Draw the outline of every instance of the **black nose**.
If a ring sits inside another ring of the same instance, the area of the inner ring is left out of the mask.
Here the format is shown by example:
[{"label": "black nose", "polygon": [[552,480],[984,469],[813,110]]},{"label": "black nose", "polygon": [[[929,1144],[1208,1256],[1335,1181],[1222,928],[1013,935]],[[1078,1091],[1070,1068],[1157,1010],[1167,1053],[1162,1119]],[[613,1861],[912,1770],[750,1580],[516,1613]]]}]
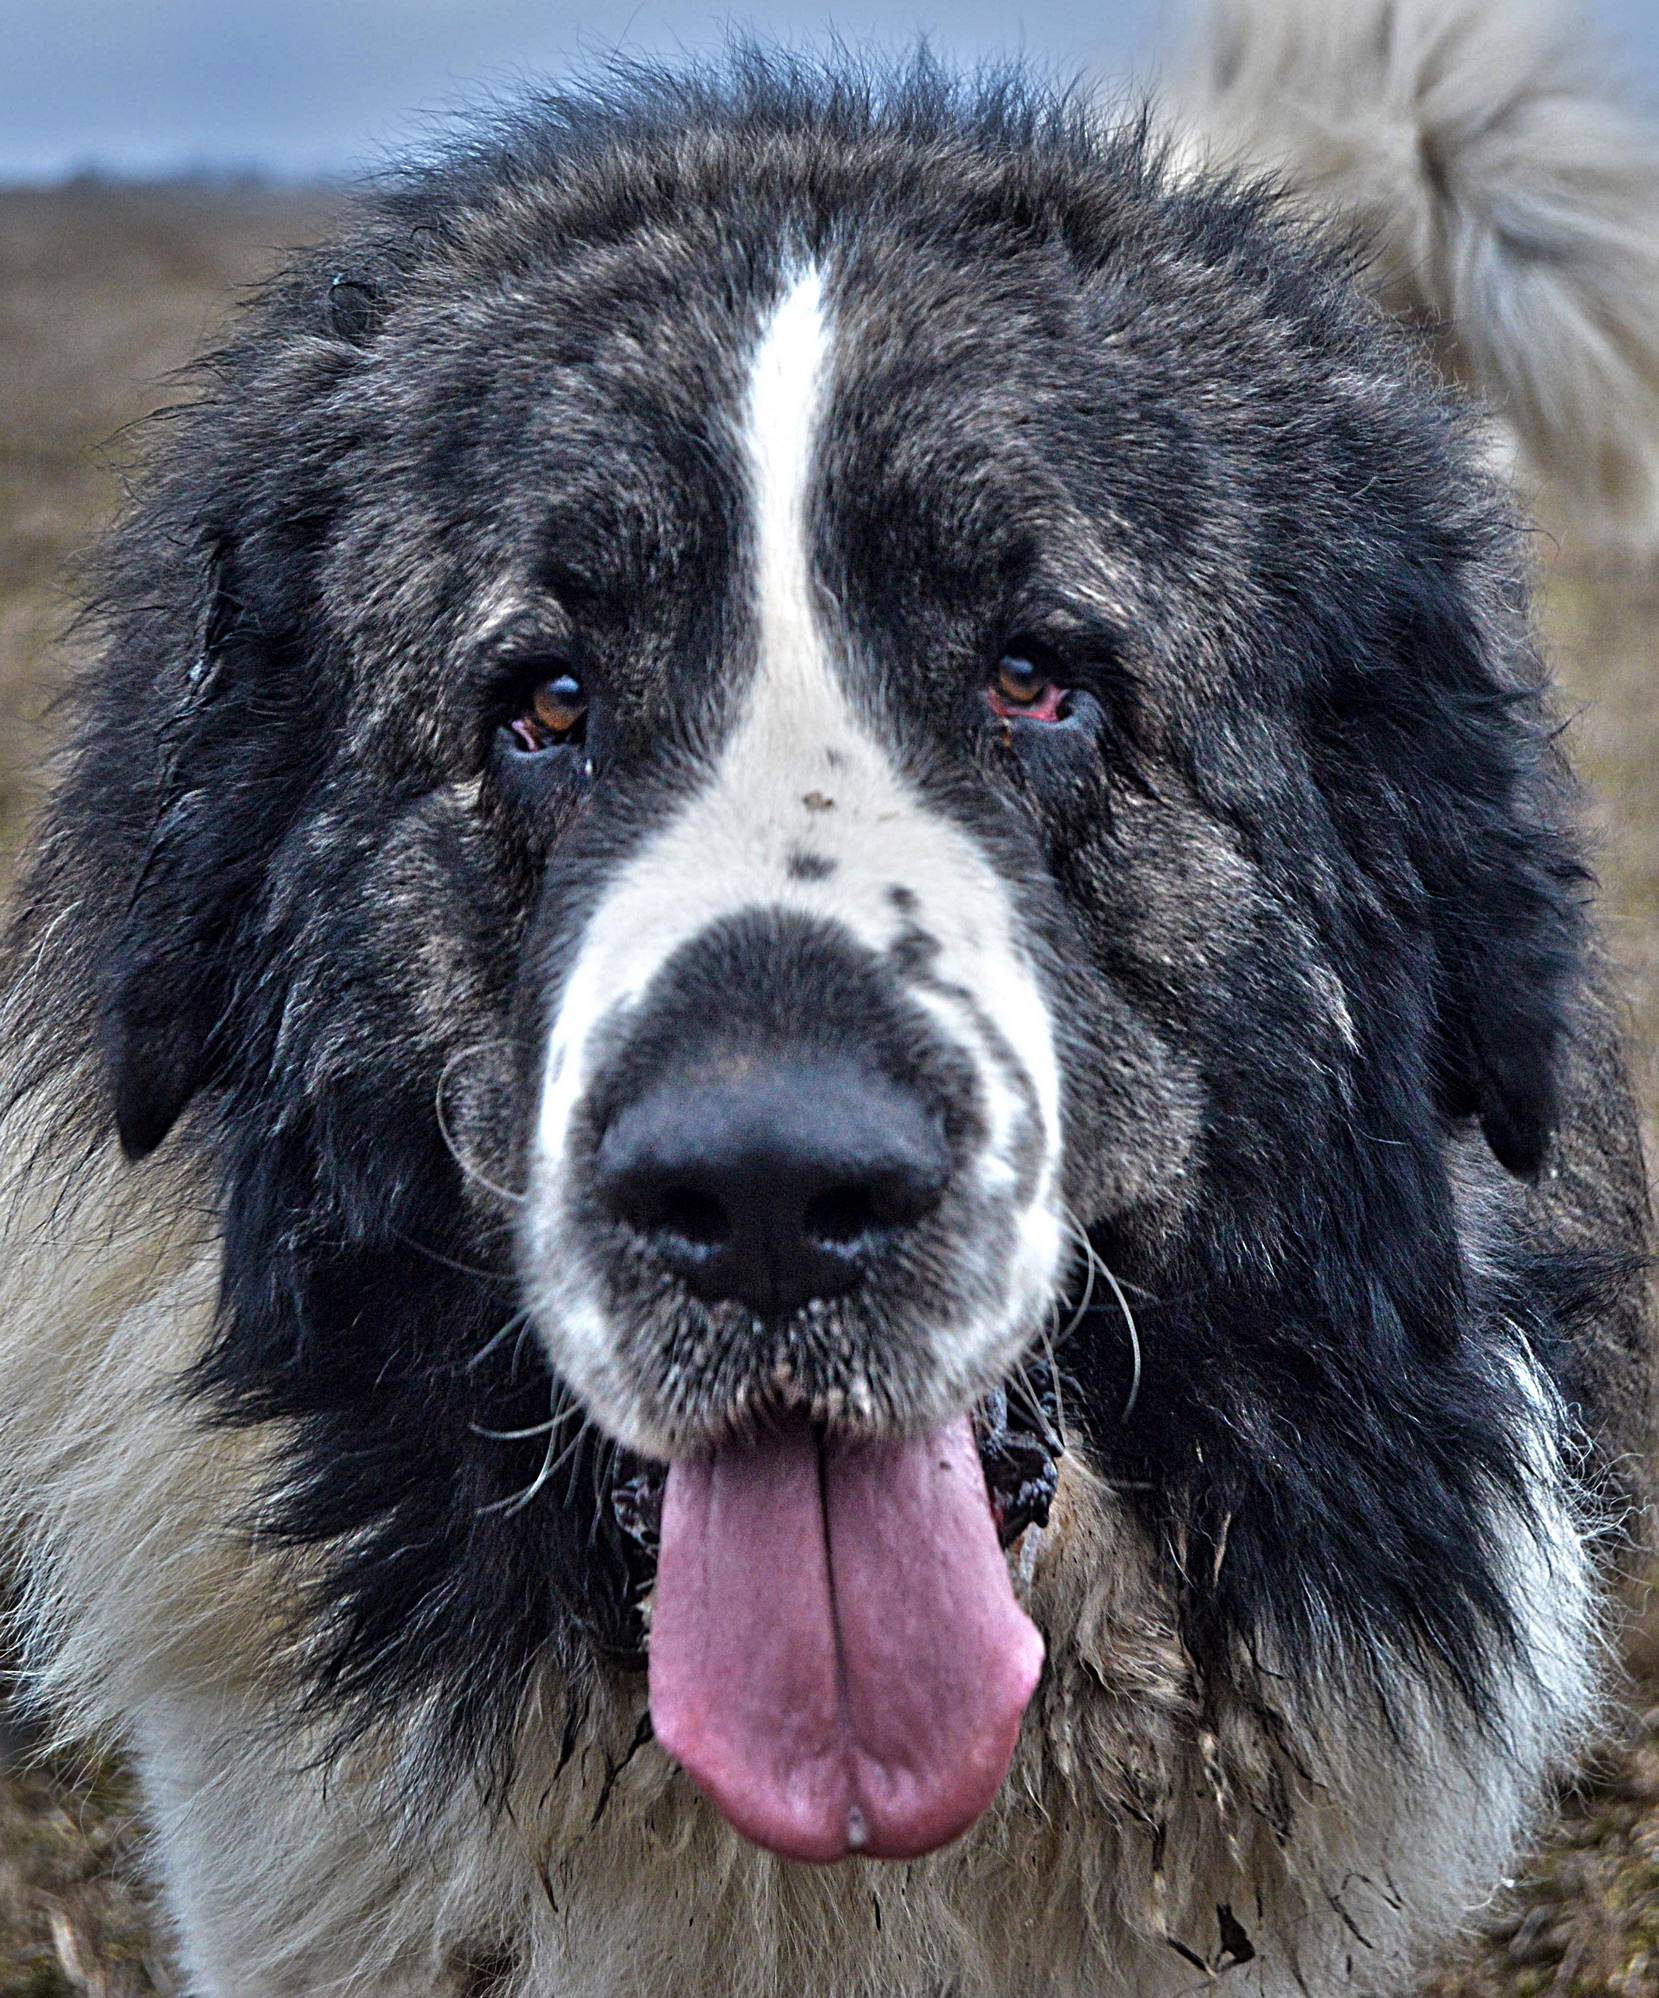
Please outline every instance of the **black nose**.
[{"label": "black nose", "polygon": [[709,1301],[734,1300],[763,1315],[785,1312],[850,1289],[874,1259],[937,1205],[949,1164],[942,1121],[908,1090],[855,1060],[784,1061],[734,1058],[695,1072],[677,1072],[655,1082],[614,1116],[601,1141],[596,1162],[599,1197],[696,1293]]}]

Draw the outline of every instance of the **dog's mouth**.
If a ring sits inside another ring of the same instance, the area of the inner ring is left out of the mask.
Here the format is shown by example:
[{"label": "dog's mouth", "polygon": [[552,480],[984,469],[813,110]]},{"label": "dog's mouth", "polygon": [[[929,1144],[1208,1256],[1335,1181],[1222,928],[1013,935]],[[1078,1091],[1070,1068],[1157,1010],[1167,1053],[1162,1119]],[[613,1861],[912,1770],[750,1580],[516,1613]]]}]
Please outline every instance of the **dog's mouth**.
[{"label": "dog's mouth", "polygon": [[1042,1660],[1042,1640],[1015,1600],[1004,1549],[1047,1517],[1060,1448],[1048,1388],[1022,1379],[1014,1413],[1003,1391],[931,1436],[898,1440],[831,1433],[797,1415],[669,1468],[630,1464],[612,1482],[612,1507],[643,1599],[651,1594],[648,1666],[653,1733],[741,1834],[791,1859],[912,1858],[958,1837],[982,1814],[1005,1777]]}]

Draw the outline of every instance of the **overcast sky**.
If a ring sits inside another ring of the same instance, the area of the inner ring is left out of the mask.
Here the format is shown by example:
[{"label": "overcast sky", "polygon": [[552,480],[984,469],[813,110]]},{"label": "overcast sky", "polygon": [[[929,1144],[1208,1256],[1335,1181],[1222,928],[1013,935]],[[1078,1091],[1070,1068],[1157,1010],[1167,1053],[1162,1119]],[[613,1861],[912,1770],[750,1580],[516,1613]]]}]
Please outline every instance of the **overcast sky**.
[{"label": "overcast sky", "polygon": [[[1094,61],[1127,68],[1149,61],[1176,6],[1154,0],[829,0],[741,0],[724,13],[698,0],[174,0],[23,0],[8,12],[0,65],[0,179],[54,179],[88,164],[131,174],[247,165],[286,174],[350,171],[421,131],[423,118],[535,74],[558,76],[618,45],[644,55],[716,47],[730,24],[794,42],[821,42],[833,29],[851,44],[902,45],[924,30],[940,51],[961,59],[1023,51],[1072,71]],[[1659,0],[1590,0],[1649,100],[1659,100]]]}]

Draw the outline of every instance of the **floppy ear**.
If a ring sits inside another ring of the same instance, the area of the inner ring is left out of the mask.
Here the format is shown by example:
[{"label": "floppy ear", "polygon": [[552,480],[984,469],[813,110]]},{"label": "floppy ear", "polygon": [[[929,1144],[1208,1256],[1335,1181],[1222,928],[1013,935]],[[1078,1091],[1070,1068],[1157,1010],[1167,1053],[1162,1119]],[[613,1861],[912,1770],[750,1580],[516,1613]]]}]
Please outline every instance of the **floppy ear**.
[{"label": "floppy ear", "polygon": [[[193,966],[190,950],[200,926],[177,903],[164,874],[147,882],[131,909],[116,946],[118,959],[103,1015],[104,1039],[117,1133],[128,1157],[139,1159],[157,1147],[210,1073],[209,1050],[220,982],[206,966]],[[177,824],[158,831],[158,843],[178,836]]]},{"label": "floppy ear", "polygon": [[1442,1107],[1451,1118],[1475,1116],[1497,1160],[1511,1172],[1531,1179],[1541,1170],[1559,1118],[1559,1068],[1570,988],[1576,976],[1576,961],[1553,943],[1554,917],[1517,907],[1514,913],[1535,924],[1534,934],[1495,941],[1482,957],[1446,946],[1450,970],[1440,1008]]},{"label": "floppy ear", "polygon": [[1459,604],[1417,602],[1409,646],[1390,673],[1389,727],[1371,743],[1393,798],[1407,801],[1403,881],[1411,929],[1426,941],[1431,993],[1431,1057],[1442,1113],[1451,1120],[1475,1117],[1496,1158],[1511,1172],[1530,1178],[1541,1169],[1558,1121],[1561,1061],[1585,967],[1588,881],[1573,825],[1576,801],[1544,695],[1542,671],[1523,634],[1487,628]]},{"label": "floppy ear", "polygon": [[1558,1122],[1561,1063],[1586,974],[1588,879],[1576,830],[1578,800],[1547,701],[1547,682],[1526,622],[1524,586],[1510,568],[1505,539],[1473,561],[1383,565],[1351,592],[1353,615],[1325,627],[1325,678],[1312,714],[1324,796],[1357,874],[1351,906],[1359,917],[1349,978],[1369,986],[1396,1036],[1415,1039],[1439,1113],[1450,1123],[1475,1118],[1498,1161],[1523,1177],[1539,1172]]},{"label": "floppy ear", "polygon": [[234,574],[234,551],[225,537],[212,537],[199,552],[189,654],[180,662],[164,661],[157,676],[152,795],[135,800],[133,817],[148,826],[124,900],[107,941],[103,975],[102,1040],[119,1140],[129,1157],[140,1158],[159,1145],[191,1099],[215,1071],[215,1029],[227,1002],[227,944],[249,887],[247,854],[240,852],[231,792],[240,789],[228,738],[237,699],[232,677],[255,664]]},{"label": "floppy ear", "polygon": [[1575,826],[1578,800],[1548,705],[1543,670],[1523,635],[1462,626],[1463,644],[1443,634],[1440,654],[1443,678],[1421,682],[1432,739],[1418,752],[1429,781],[1420,864],[1435,958],[1436,1055],[1444,1111],[1453,1118],[1474,1115],[1500,1164],[1525,1178],[1540,1172],[1559,1119],[1561,1067],[1586,969],[1590,878]]}]

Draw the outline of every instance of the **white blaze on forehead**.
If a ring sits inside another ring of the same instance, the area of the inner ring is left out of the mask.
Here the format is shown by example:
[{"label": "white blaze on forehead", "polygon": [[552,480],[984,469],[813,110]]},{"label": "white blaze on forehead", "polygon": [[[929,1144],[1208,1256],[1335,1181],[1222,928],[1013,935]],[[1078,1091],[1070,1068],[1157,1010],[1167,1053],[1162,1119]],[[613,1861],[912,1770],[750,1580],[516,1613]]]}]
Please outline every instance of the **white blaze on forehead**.
[{"label": "white blaze on forehead", "polygon": [[[936,988],[915,990],[950,1039],[969,1050],[983,1079],[991,1129],[985,1183],[1016,1178],[1007,1152],[1024,1106],[986,1048],[974,1011],[994,1023],[1028,1071],[1037,1099],[1050,1183],[1059,1150],[1059,1083],[1047,1008],[1015,929],[1007,885],[966,832],[925,802],[846,695],[813,569],[810,509],[817,448],[833,365],[835,335],[819,272],[796,274],[761,329],[737,426],[750,504],[750,603],[756,642],[754,677],[735,690],[736,722],[707,780],[627,862],[598,903],[580,945],[552,1031],[539,1129],[540,1163],[547,1187],[555,1187],[572,1116],[591,1079],[589,1039],[600,1019],[643,996],[656,972],[679,947],[722,918],[753,907],[793,910],[838,924],[871,949],[884,952],[913,921],[936,940],[938,982],[972,994],[972,1007]],[[1033,1214],[1026,1258],[1052,1268],[1059,1251],[1043,1221]],[[803,854],[814,863],[801,877],[789,863]],[[908,912],[894,905],[893,888],[908,890]],[[1043,1184],[1037,1204],[1048,1210],[1053,1184]]]},{"label": "white blaze on forehead", "polygon": [[813,598],[808,506],[816,433],[832,357],[820,275],[815,271],[798,278],[777,307],[757,350],[750,379],[743,444],[749,468],[755,543],[755,599],[761,678],[792,668],[813,681],[829,681]]}]

